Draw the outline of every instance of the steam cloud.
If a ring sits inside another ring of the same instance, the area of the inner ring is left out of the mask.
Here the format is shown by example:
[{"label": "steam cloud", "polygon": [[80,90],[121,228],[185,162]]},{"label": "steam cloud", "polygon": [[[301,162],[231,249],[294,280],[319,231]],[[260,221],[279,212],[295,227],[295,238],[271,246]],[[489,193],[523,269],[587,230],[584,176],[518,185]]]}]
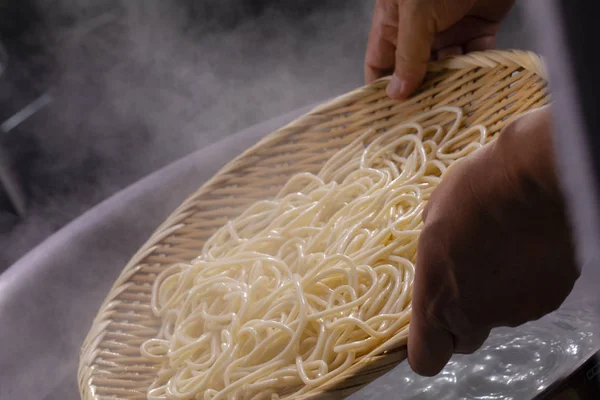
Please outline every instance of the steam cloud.
[{"label": "steam cloud", "polygon": [[[86,0],[28,0],[32,5],[25,8],[37,10],[37,24],[30,27],[43,49],[43,67],[34,65],[33,71],[50,71],[24,77],[29,85],[49,87],[55,102],[5,138],[28,194],[28,217],[21,221],[0,216],[0,272],[36,244],[80,214],[117,191],[174,160],[243,128],[299,107],[335,96],[362,84],[362,60],[374,2],[361,0],[336,1],[302,0],[184,0],[176,2],[160,0],[107,0],[99,3]],[[518,13],[513,13],[505,25],[499,40],[499,47],[528,47]],[[0,14],[5,3],[0,0]]]},{"label": "steam cloud", "polygon": [[[52,105],[22,125],[19,132],[12,132],[9,144],[29,196],[28,215],[24,221],[0,220],[0,272],[38,242],[90,207],[149,173],[180,157],[241,129],[299,107],[340,94],[362,84],[362,58],[373,5],[362,0],[338,1],[296,0],[292,2],[231,0],[184,1],[180,2],[111,0],[99,3],[82,0],[36,1],[40,23],[36,29],[48,57],[52,60],[50,92],[55,100]],[[29,76],[27,82],[35,81],[36,76]]]}]

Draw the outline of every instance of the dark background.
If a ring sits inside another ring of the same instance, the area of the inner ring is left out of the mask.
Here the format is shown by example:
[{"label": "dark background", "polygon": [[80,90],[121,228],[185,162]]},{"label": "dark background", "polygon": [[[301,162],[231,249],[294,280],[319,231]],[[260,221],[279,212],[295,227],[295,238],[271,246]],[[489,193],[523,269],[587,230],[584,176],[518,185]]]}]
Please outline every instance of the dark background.
[{"label": "dark background", "polygon": [[[50,95],[54,101],[9,132],[0,132],[0,163],[7,167],[25,194],[27,214],[21,218],[17,217],[0,194],[0,271],[5,269],[32,247],[92,206],[151,172],[191,152],[245,127],[305,105],[338,95],[362,84],[362,61],[374,0],[326,0],[185,0],[176,2],[155,0],[107,0],[100,2],[80,0],[0,0],[0,40],[8,55],[7,69],[0,76],[0,124],[43,94]],[[499,47],[531,48],[531,42],[517,10],[510,15],[500,34]]]}]

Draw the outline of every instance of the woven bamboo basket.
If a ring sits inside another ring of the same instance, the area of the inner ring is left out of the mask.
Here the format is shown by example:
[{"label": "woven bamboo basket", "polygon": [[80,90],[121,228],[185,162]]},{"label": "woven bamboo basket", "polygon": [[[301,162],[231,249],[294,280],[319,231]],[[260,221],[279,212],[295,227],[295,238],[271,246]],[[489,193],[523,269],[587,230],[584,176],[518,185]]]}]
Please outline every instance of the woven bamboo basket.
[{"label": "woven bamboo basket", "polygon": [[[513,119],[526,111],[540,107],[549,101],[543,63],[537,54],[520,51],[487,51],[457,57],[431,64],[427,78],[417,94],[405,102],[396,102],[387,97],[385,90],[388,79],[384,78],[371,85],[357,89],[315,109],[284,127],[268,135],[257,144],[229,163],[179,207],[155,232],[124,268],[101,307],[81,350],[78,379],[82,399],[145,399],[147,388],[156,376],[159,367],[141,357],[139,347],[144,341],[157,335],[160,322],[151,312],[150,295],[153,281],[160,272],[173,263],[190,261],[196,257],[211,234],[230,219],[236,217],[250,204],[274,195],[293,174],[300,172],[317,173],[325,161],[367,129],[373,128],[382,132],[433,107],[452,104],[463,108],[465,125],[484,124],[492,134],[496,134]],[[406,358],[405,337],[399,337],[386,351],[378,350],[358,360],[351,369],[305,395],[303,399],[344,398],[391,369]]]}]

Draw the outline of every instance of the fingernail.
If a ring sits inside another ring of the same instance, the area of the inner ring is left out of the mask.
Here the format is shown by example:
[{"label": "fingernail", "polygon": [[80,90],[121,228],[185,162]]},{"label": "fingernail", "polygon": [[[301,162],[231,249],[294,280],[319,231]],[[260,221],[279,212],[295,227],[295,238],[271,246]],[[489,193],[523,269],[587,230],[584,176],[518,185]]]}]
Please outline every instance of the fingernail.
[{"label": "fingernail", "polygon": [[393,98],[398,100],[402,98],[402,94],[404,83],[395,75],[394,74],[390,82],[387,87],[386,91],[389,97]]}]

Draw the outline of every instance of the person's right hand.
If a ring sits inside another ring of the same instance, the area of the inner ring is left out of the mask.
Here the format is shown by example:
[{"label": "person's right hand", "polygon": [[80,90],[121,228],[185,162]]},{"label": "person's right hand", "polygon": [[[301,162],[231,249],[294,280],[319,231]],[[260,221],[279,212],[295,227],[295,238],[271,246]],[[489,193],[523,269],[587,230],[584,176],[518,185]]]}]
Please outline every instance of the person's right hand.
[{"label": "person's right hand", "polygon": [[365,58],[365,79],[367,84],[394,71],[393,77],[387,90],[389,96],[399,100],[405,98],[414,92],[424,78],[428,61],[433,58],[441,58],[473,51],[495,48],[495,37],[501,21],[514,4],[514,0],[377,0]]},{"label": "person's right hand", "polygon": [[492,328],[500,326],[515,326],[537,319],[559,307],[571,290],[579,274],[569,223],[557,176],[551,134],[551,114],[549,106],[522,116],[506,127],[497,140],[451,166],[431,196],[423,213],[424,227],[420,234],[413,291],[412,310],[408,343],[408,359],[413,370],[422,375],[435,375],[443,368],[453,353],[471,353],[481,346]]}]

